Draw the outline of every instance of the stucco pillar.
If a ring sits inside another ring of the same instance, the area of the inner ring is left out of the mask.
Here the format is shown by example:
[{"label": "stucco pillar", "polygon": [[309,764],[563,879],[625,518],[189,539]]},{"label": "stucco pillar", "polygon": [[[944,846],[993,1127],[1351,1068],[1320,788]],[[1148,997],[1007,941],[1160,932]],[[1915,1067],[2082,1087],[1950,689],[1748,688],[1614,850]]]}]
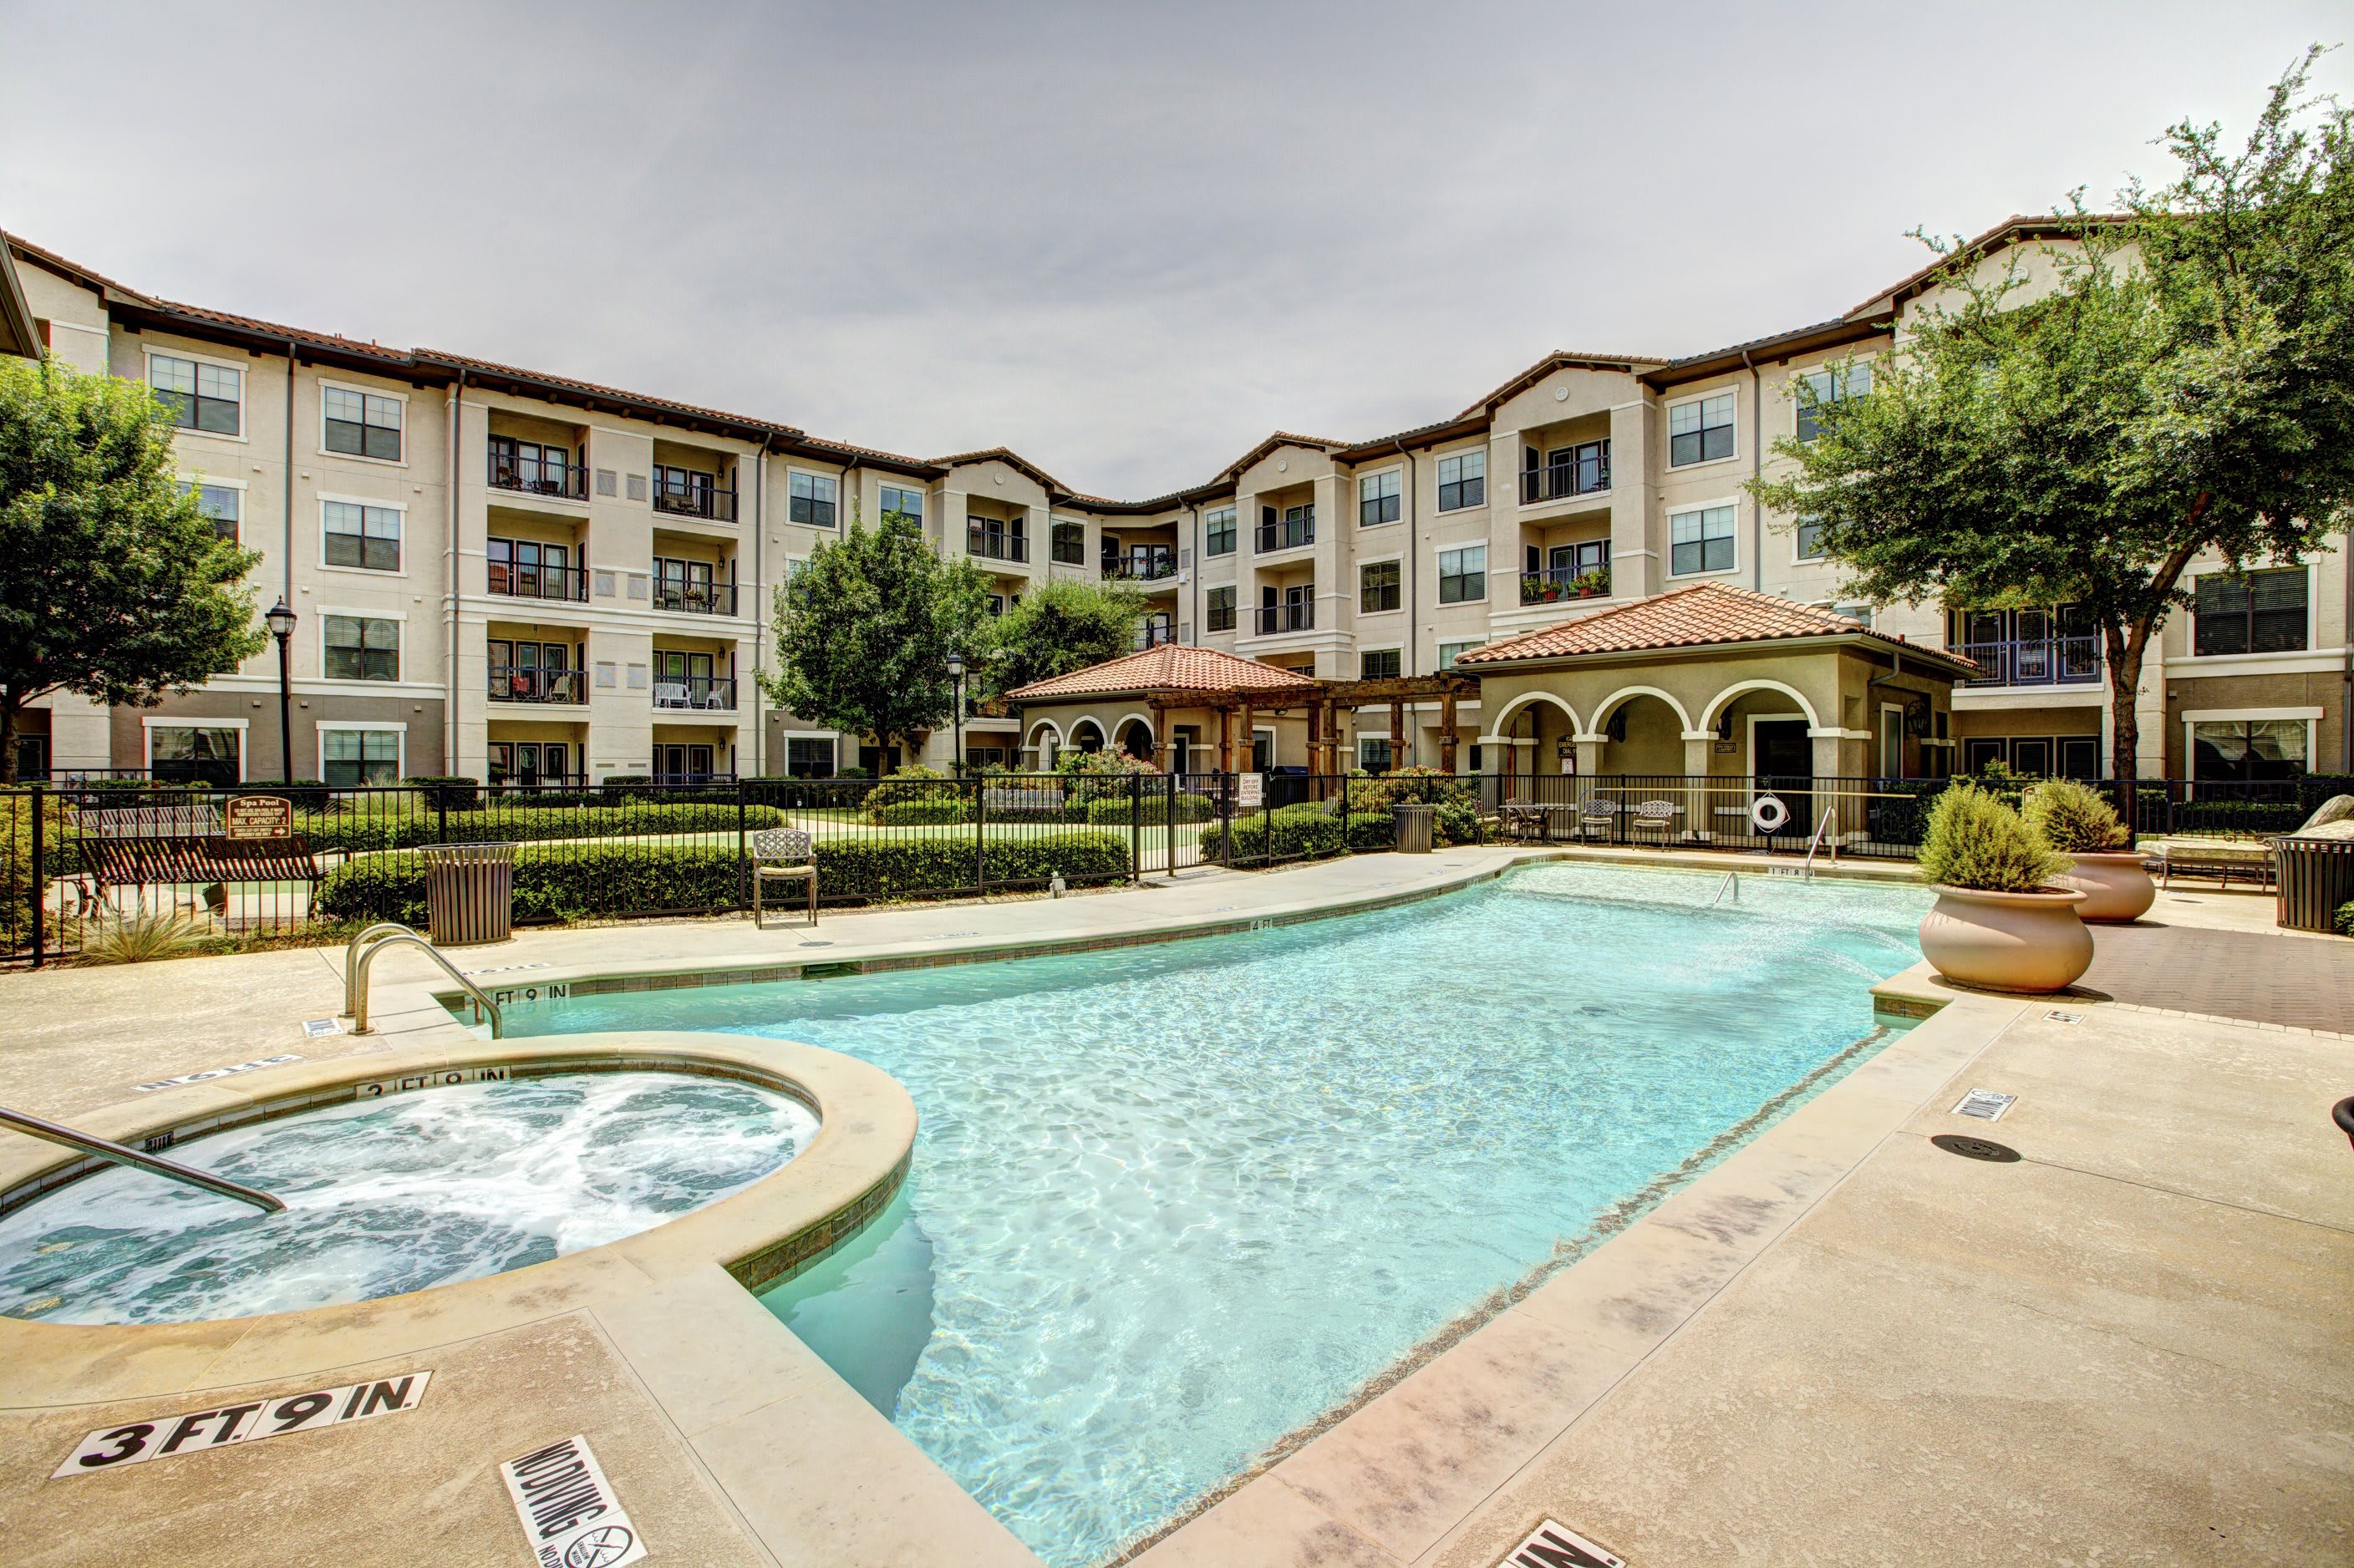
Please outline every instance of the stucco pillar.
[{"label": "stucco pillar", "polygon": [[1709,732],[1687,732],[1684,736],[1684,771],[1687,777],[1702,778],[1709,774],[1714,735]]},{"label": "stucco pillar", "polygon": [[1812,755],[1811,772],[1815,778],[1836,778],[1841,775],[1841,733],[1834,728],[1818,728],[1809,731]]},{"label": "stucco pillar", "polygon": [[1606,736],[1600,735],[1575,736],[1576,770],[1579,774],[1589,778],[1602,774],[1605,770]]},{"label": "stucco pillar", "polygon": [[[1665,567],[1657,546],[1649,500],[1648,449],[1654,413],[1640,401],[1614,410],[1610,416],[1612,490],[1609,506],[1613,599],[1641,598],[1660,591]],[[1655,532],[1661,536],[1666,532],[1663,518]]]}]

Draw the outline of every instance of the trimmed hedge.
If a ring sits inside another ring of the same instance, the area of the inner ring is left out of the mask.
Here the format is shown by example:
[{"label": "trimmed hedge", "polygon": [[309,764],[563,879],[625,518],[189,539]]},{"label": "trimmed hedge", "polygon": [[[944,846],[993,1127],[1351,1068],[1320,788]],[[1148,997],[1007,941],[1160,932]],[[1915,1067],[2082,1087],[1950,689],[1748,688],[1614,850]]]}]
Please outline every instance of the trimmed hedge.
[{"label": "trimmed hedge", "polygon": [[942,825],[970,821],[970,816],[968,802],[962,798],[951,795],[942,795],[926,799],[903,799],[871,807],[868,811],[869,820],[877,826]]},{"label": "trimmed hedge", "polygon": [[[626,806],[549,807],[501,806],[489,810],[448,812],[448,842],[519,842],[693,832],[733,832],[738,824],[738,811],[733,801],[699,804],[644,802]],[[294,826],[315,851],[338,850],[354,853],[406,848],[441,842],[441,816],[428,805],[401,803],[372,811],[363,799],[355,810],[330,813],[297,812]],[[774,807],[747,805],[740,819],[748,831],[783,825],[784,814]]]},{"label": "trimmed hedge", "polygon": [[[1128,827],[1139,810],[1125,794],[1115,797],[1099,797],[1088,802],[1086,809],[1087,821],[1097,826]],[[1174,797],[1174,820],[1182,823],[1207,821],[1217,816],[1215,802],[1207,796],[1182,792]],[[1164,797],[1148,794],[1142,802],[1140,820],[1147,827],[1165,823],[1172,809]]]},{"label": "trimmed hedge", "polygon": [[[571,919],[645,912],[720,910],[740,908],[738,860],[733,843],[697,845],[601,844],[525,847],[516,853],[512,907],[517,919]],[[973,847],[959,839],[896,842],[820,840],[814,847],[821,896],[829,899],[910,896],[966,891],[973,887]],[[1070,880],[1104,880],[1126,875],[1130,868],[1128,844],[1117,835],[1088,830],[1070,830],[1018,842],[991,842],[984,847],[986,874],[991,885],[1044,881],[1058,873]],[[423,859],[402,853],[362,856],[331,871],[320,885],[315,906],[321,915],[336,919],[387,918],[417,926],[426,919]]]},{"label": "trimmed hedge", "polygon": [[2349,901],[2338,906],[2334,918],[2335,927],[2338,933],[2354,938],[2354,901]]},{"label": "trimmed hedge", "polygon": [[1296,858],[1331,854],[1347,848],[1346,830],[1341,819],[1328,814],[1316,803],[1301,803],[1278,809],[1271,814],[1235,818],[1230,832],[1223,824],[1208,827],[1201,837],[1204,858],[1224,858],[1227,853],[1230,838],[1232,858],[1246,861],[1273,858]]},{"label": "trimmed hedge", "polygon": [[404,785],[419,787],[436,787],[440,791],[440,801],[453,810],[473,810],[479,805],[480,781],[474,778],[462,776],[409,776],[400,780]]},{"label": "trimmed hedge", "polygon": [[1394,818],[1386,812],[1355,812],[1345,819],[1345,842],[1352,853],[1378,852],[1394,849],[1396,841],[1396,831]]}]

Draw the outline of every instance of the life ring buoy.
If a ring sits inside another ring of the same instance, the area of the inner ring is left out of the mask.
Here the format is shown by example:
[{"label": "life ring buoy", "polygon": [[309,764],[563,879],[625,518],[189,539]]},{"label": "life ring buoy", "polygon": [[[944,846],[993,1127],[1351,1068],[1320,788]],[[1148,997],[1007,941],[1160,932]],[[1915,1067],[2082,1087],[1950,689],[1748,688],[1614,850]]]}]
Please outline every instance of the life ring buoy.
[{"label": "life ring buoy", "polygon": [[1767,794],[1754,799],[1749,813],[1751,823],[1761,833],[1769,834],[1778,831],[1790,821],[1789,809],[1778,796]]}]

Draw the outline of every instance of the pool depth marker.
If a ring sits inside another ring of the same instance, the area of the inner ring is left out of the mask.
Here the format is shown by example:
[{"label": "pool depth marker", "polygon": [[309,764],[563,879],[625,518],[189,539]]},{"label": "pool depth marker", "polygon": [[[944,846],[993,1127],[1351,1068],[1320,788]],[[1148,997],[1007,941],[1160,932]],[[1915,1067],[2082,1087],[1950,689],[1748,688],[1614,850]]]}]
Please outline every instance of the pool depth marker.
[{"label": "pool depth marker", "polygon": [[391,1378],[135,1421],[90,1432],[49,1478],[56,1479],[203,1451],[207,1449],[323,1428],[419,1407],[432,1373],[428,1370]]}]

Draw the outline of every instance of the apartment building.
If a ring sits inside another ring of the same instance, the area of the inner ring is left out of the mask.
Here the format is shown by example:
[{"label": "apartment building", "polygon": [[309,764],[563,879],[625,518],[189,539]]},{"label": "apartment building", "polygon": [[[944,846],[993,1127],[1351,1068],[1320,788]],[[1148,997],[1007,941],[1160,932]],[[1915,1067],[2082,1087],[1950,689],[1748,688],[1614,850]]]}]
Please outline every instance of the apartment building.
[{"label": "apartment building", "polygon": [[[35,721],[25,760],[35,768],[138,768],[227,779],[296,776],[343,783],[443,771],[515,780],[823,773],[907,759],[768,705],[754,677],[768,661],[772,590],[852,519],[916,515],[940,550],[982,567],[1002,606],[1053,577],[1129,580],[1151,606],[1138,643],[1192,642],[1332,680],[1434,673],[1470,649],[1699,582],[1734,586],[1840,610],[1919,643],[1965,652],[1984,670],[1911,750],[1883,746],[1876,715],[1842,715],[1842,736],[1917,766],[2105,774],[2111,752],[2101,648],[2066,606],[1992,611],[1850,604],[1801,523],[1765,513],[1743,487],[1781,465],[1772,443],[1809,434],[1793,387],[1807,377],[1823,399],[1868,387],[1872,366],[1935,301],[1926,271],[1826,321],[1699,355],[1553,352],[1449,418],[1369,440],[1274,433],[1201,484],[1137,503],[1084,494],[1002,448],[921,460],[818,438],[797,428],[468,358],[306,332],[146,296],[34,246],[10,242],[47,350],[74,366],[146,381],[175,411],[185,472],[221,526],[262,554],[260,598],[293,608],[294,757],[277,756],[277,651],[156,709],[106,712],[62,699]],[[2191,567],[2194,612],[2174,618],[2146,671],[2139,714],[2145,774],[2233,778],[2348,769],[2349,582],[2343,551],[2232,577],[2214,561]],[[1600,743],[1542,705],[1486,715],[1475,701],[1456,711],[1458,766],[1496,768],[1500,745],[1565,759]],[[1419,706],[1394,750],[1389,709],[1363,714],[1350,740],[1364,767],[1438,761],[1440,710]],[[963,728],[970,762],[1036,762],[1044,740],[1013,717],[973,716]],[[1975,241],[1981,266],[2022,256],[2047,273],[2052,226],[2014,218]],[[929,737],[924,759],[948,761],[947,732]]]}]

